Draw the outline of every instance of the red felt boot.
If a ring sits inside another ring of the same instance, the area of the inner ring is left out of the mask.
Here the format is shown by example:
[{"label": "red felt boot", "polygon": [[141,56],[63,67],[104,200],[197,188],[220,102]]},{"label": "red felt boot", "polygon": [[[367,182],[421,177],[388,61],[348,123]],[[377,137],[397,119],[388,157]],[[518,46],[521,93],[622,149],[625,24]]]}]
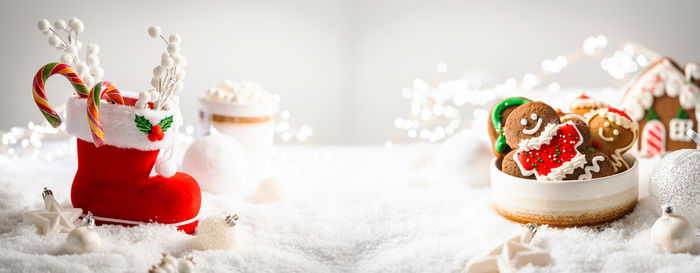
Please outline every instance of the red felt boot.
[{"label": "red felt boot", "polygon": [[125,105],[101,103],[100,114],[104,136],[104,145],[97,147],[93,142],[90,128],[86,116],[86,99],[74,97],[68,100],[66,130],[77,138],[78,168],[72,187],[71,197],[74,207],[82,208],[84,212],[91,211],[98,224],[111,224],[134,225],[154,222],[172,225],[187,233],[193,233],[198,221],[198,215],[201,203],[201,192],[198,184],[191,176],[180,172],[151,176],[151,172],[161,149],[170,148],[173,144],[177,128],[182,121],[179,111],[157,111],[149,109],[137,109],[133,107],[134,99],[125,98]]}]

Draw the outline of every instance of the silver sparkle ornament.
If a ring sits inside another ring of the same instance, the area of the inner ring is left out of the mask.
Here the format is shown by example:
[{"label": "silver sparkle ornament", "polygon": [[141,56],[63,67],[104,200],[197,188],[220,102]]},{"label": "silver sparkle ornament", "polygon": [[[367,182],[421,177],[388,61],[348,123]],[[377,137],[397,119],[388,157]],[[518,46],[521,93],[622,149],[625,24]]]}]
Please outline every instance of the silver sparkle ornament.
[{"label": "silver sparkle ornament", "polygon": [[[685,216],[688,220],[696,226],[700,225],[700,149],[681,149],[668,154],[664,156],[653,172],[649,184],[649,195],[650,199],[657,208],[670,203],[676,206],[678,214]],[[693,130],[688,130],[687,134],[700,145],[700,138]]]}]

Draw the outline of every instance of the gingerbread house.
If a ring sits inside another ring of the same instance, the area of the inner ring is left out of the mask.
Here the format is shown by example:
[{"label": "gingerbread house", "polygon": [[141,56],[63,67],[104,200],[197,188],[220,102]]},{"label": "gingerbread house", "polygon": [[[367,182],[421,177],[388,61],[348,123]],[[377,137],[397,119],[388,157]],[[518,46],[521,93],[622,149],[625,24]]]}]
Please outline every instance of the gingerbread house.
[{"label": "gingerbread house", "polygon": [[637,146],[640,152],[640,156],[652,156],[670,151],[686,148],[695,148],[696,144],[692,140],[685,132],[689,129],[698,130],[697,117],[700,112],[700,90],[693,81],[697,76],[697,65],[691,63],[682,68],[669,58],[663,58],[651,64],[638,77],[625,94],[621,104],[626,113],[634,120],[638,122],[640,133]]}]

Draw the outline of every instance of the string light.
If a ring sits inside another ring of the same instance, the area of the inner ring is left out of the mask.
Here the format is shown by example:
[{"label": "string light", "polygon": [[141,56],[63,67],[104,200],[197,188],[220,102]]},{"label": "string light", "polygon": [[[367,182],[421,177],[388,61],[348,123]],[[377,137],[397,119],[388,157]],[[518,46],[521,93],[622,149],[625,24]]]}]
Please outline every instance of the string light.
[{"label": "string light", "polygon": [[[535,73],[525,73],[519,83],[515,78],[509,78],[491,87],[482,88],[482,78],[466,75],[457,80],[439,81],[432,85],[420,78],[414,79],[412,87],[402,89],[401,94],[403,98],[409,100],[409,117],[399,117],[394,120],[394,127],[401,130],[405,130],[405,134],[399,134],[384,144],[388,149],[404,135],[411,139],[418,139],[430,142],[437,142],[459,131],[462,126],[471,125],[474,129],[486,130],[488,115],[487,105],[498,99],[516,96],[527,96],[538,97],[542,96],[538,89],[550,75],[560,73],[568,66],[586,57],[598,59],[602,69],[617,80],[622,80],[642,67],[647,66],[651,60],[658,59],[659,55],[640,45],[630,42],[622,43],[622,49],[615,50],[611,55],[605,56],[604,51],[608,44],[608,38],[602,34],[585,38],[580,48],[568,54],[558,56],[553,59],[544,59],[541,64],[541,70]],[[562,88],[560,82],[550,82],[543,88],[551,94],[559,92]],[[437,65],[437,74],[444,74],[447,70],[447,64],[442,62]],[[462,112],[472,112],[473,118],[462,118]],[[472,120],[469,124],[464,120]],[[642,49],[635,52],[635,48]]]},{"label": "string light", "polygon": [[281,110],[279,116],[279,120],[274,126],[275,131],[279,136],[280,140],[284,142],[289,142],[293,140],[296,140],[300,142],[306,142],[313,134],[313,129],[309,126],[305,124],[302,124],[298,127],[292,122],[291,117],[291,113],[287,110]]}]

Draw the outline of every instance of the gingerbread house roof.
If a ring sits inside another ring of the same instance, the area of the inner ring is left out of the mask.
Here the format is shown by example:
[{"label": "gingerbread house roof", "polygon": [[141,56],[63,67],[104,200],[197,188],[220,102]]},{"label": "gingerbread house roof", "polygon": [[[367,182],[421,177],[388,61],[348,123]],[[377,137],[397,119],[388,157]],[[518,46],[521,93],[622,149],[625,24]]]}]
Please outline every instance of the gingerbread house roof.
[{"label": "gingerbread house roof", "polygon": [[696,108],[700,102],[700,90],[685,74],[678,65],[669,58],[662,58],[649,66],[635,81],[627,91],[623,97],[621,105],[624,110],[633,120],[638,121],[644,118],[645,112],[653,106],[655,97],[661,97],[665,95],[671,97],[678,98],[681,106],[687,110],[692,110]]}]

